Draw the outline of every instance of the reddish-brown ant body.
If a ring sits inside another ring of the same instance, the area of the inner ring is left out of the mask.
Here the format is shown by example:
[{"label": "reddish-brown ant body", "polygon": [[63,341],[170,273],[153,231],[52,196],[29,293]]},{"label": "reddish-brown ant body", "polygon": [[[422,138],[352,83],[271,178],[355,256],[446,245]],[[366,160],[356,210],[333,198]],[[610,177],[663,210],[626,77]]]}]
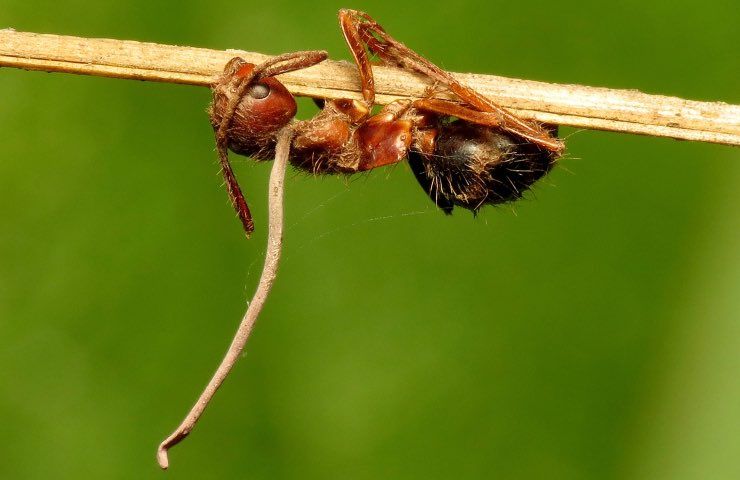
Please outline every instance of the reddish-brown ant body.
[{"label": "reddish-brown ant body", "polygon": [[[360,73],[363,100],[324,100],[320,113],[308,121],[293,122],[297,107],[294,98],[274,76],[316,64],[328,58],[325,52],[300,52],[276,56],[257,66],[237,57],[229,61],[215,86],[210,114],[220,160],[229,195],[248,236],[254,228],[250,212],[228,161],[228,150],[260,159],[275,159],[270,180],[270,223],[265,264],[255,293],[224,358],[198,400],[176,430],[161,443],[156,454],[163,469],[168,467],[168,450],[188,435],[241,354],[274,280],[281,251],[283,181],[286,163],[314,173],[354,173],[396,163],[407,157],[416,178],[439,207],[449,214],[456,204],[475,212],[485,203],[495,204],[516,199],[549,169],[564,149],[563,144],[540,125],[522,120],[491,102],[392,38],[365,13],[341,9],[339,16],[341,26]],[[373,115],[375,95],[374,82],[368,52],[376,55],[383,63],[426,75],[437,85],[444,86],[458,97],[461,103],[434,98],[432,90],[423,100],[392,102]]]},{"label": "reddish-brown ant body", "polygon": [[[407,157],[415,177],[438,207],[449,214],[456,205],[475,212],[485,204],[495,204],[515,200],[537,180],[549,171],[564,149],[564,144],[541,125],[521,119],[492,102],[391,37],[367,13],[343,9],[339,13],[340,26],[360,72],[363,100],[336,100],[323,102],[323,108],[315,117],[296,126],[289,161],[296,167],[315,173],[356,173],[396,163]],[[258,159],[271,159],[274,153],[276,133],[292,121],[297,105],[288,90],[273,76],[317,64],[327,57],[326,52],[298,52],[279,56],[257,66],[238,58],[231,59],[215,88],[210,114],[229,195],[248,235],[254,228],[250,212],[229,164],[227,149]],[[374,116],[371,111],[375,100],[374,80],[368,53],[375,55],[384,64],[423,74],[458,97],[460,103],[428,96],[415,101],[396,101],[385,106]]]}]

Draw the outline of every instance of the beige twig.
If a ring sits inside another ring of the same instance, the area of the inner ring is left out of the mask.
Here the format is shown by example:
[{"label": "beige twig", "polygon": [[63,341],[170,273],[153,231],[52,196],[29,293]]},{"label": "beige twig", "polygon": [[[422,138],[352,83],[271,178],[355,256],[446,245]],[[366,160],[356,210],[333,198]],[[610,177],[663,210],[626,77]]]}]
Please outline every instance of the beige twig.
[{"label": "beige twig", "polygon": [[244,348],[256,321],[263,307],[276,277],[282,246],[284,181],[294,127],[288,126],[278,133],[275,157],[269,181],[269,215],[268,238],[263,270],[257,287],[224,358],[202,393],[187,415],[175,431],[160,444],[157,453],[157,459],[161,468],[167,469],[169,465],[168,450],[186,438],[192,430],[212,398],[235,364]]},{"label": "beige twig", "polygon": [[[733,145],[740,145],[740,106],[717,102],[700,102],[671,97],[645,94],[637,91],[554,84],[478,74],[455,74],[465,83],[522,117],[553,124]],[[231,57],[240,56],[254,64],[266,60],[267,55],[237,50],[221,51],[197,48],[105,39],[95,39],[0,30],[0,66],[131,79],[210,86]],[[327,61],[319,65],[279,77],[293,94],[323,98],[359,98],[359,78],[354,66],[346,62]],[[424,78],[392,68],[374,67],[378,103],[385,104],[397,99],[422,97],[428,84]]]}]

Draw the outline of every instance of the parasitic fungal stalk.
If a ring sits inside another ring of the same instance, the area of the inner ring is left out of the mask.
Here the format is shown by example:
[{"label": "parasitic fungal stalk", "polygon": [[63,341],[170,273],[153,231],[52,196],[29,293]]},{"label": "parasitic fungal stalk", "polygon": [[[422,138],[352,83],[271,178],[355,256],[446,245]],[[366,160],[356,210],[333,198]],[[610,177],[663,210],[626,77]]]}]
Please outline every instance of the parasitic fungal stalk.
[{"label": "parasitic fungal stalk", "polygon": [[257,287],[225,356],[211,379],[191,409],[178,427],[159,446],[157,453],[157,460],[161,468],[167,469],[169,465],[168,450],[188,436],[218,389],[222,384],[241,354],[249,338],[255,323],[264,305],[276,277],[281,253],[284,218],[284,181],[294,129],[292,124],[283,129],[277,136],[275,157],[270,176],[268,193],[269,207],[269,215],[268,238],[264,265]]}]

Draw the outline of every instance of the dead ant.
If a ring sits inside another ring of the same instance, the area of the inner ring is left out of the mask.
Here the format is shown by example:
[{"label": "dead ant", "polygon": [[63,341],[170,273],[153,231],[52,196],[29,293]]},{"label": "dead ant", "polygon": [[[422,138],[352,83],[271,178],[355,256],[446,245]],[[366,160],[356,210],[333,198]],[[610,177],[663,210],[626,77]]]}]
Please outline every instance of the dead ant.
[{"label": "dead ant", "polygon": [[[396,163],[406,158],[417,180],[439,208],[449,215],[455,205],[477,212],[484,204],[496,204],[516,200],[535,182],[549,171],[564,149],[564,144],[540,124],[521,119],[479,94],[393,38],[365,12],[343,9],[338,13],[341,29],[359,70],[363,101],[346,99],[319,102],[323,108],[316,116],[297,127],[291,146],[290,163],[299,168],[318,174],[361,172]],[[239,58],[232,59],[214,88],[210,117],[216,135],[221,165],[230,198],[248,236],[255,229],[249,209],[229,164],[227,149],[260,160],[274,159],[276,133],[292,121],[296,111],[295,99],[274,76],[316,64],[327,58],[326,52],[314,51],[280,55],[257,67]],[[381,63],[423,74],[459,97],[460,103],[433,97],[433,93],[416,101],[401,100],[386,105],[375,116],[371,113],[375,98],[374,80],[368,52],[377,56]]]},{"label": "dead ant", "polygon": [[[210,114],[221,165],[229,196],[248,236],[254,229],[251,214],[228,161],[228,150],[262,160],[274,158],[269,190],[270,212],[268,247],[259,284],[224,358],[198,400],[176,430],[159,445],[157,456],[160,467],[168,468],[168,450],[187,437],[242,352],[275,278],[281,250],[283,179],[287,162],[313,173],[356,173],[395,163],[407,157],[416,178],[439,208],[448,214],[457,205],[475,212],[486,203],[494,204],[514,200],[549,170],[565,148],[563,143],[539,124],[522,120],[493,103],[392,38],[367,14],[352,10],[340,10],[339,17],[341,27],[360,72],[363,100],[336,100],[323,102],[321,112],[307,122],[292,122],[297,108],[294,98],[274,76],[314,65],[326,59],[327,53],[319,51],[299,52],[277,56],[257,66],[237,57],[227,63],[224,73],[215,85]],[[385,64],[424,74],[459,97],[461,103],[434,98],[432,91],[423,100],[391,102],[373,116],[375,88],[368,52],[376,55]]]}]

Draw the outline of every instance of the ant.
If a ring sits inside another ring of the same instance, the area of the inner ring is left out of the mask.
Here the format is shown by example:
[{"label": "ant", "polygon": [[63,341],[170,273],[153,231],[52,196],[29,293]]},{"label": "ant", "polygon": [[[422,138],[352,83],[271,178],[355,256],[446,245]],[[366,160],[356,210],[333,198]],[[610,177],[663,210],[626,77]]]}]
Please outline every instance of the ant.
[{"label": "ant", "polygon": [[[283,54],[256,66],[237,57],[228,62],[215,87],[209,114],[215,133],[218,153],[229,196],[248,236],[254,229],[253,218],[228,161],[228,150],[261,160],[274,159],[270,183],[270,213],[268,248],[260,281],[226,355],[197,401],[180,425],[158,446],[157,459],[162,468],[169,467],[168,450],[187,437],[242,352],[275,278],[281,250],[282,228],[282,189],[286,163],[314,173],[356,173],[396,163],[407,157],[416,178],[438,207],[449,214],[456,205],[476,212],[486,203],[494,204],[514,200],[549,170],[564,149],[563,143],[541,125],[520,119],[459,82],[453,77],[392,38],[367,13],[340,9],[339,18],[342,30],[359,70],[362,84],[362,100],[343,99],[323,102],[321,112],[308,121],[293,122],[297,107],[291,94],[274,76],[314,65],[327,59],[326,51],[312,51]],[[382,63],[421,73],[455,93],[462,103],[433,98],[434,88],[424,98],[415,101],[403,100],[388,104],[375,115],[371,113],[375,98],[374,81],[368,52],[376,55]]]},{"label": "ant", "polygon": [[[366,13],[342,8],[338,13],[341,29],[360,73],[363,100],[342,99],[316,102],[322,109],[315,117],[296,126],[290,150],[290,164],[316,174],[357,173],[396,163],[406,158],[416,179],[438,207],[448,215],[456,205],[476,213],[484,204],[497,204],[516,200],[535,182],[547,173],[564,150],[564,143],[553,135],[557,129],[521,119],[460,82],[392,37]],[[294,98],[274,76],[314,65],[327,59],[326,51],[310,51],[279,55],[257,66],[237,57],[228,62],[213,90],[213,102],[209,110],[222,170],[230,199],[248,236],[254,231],[252,216],[228,160],[228,150],[260,160],[274,159],[277,132],[291,123],[297,108]],[[386,105],[376,114],[372,114],[375,98],[374,80],[368,52],[376,56],[382,65],[397,67],[424,75],[436,83],[426,97],[415,101],[399,100]],[[434,89],[444,86],[459,98],[460,102],[433,98]]]}]

